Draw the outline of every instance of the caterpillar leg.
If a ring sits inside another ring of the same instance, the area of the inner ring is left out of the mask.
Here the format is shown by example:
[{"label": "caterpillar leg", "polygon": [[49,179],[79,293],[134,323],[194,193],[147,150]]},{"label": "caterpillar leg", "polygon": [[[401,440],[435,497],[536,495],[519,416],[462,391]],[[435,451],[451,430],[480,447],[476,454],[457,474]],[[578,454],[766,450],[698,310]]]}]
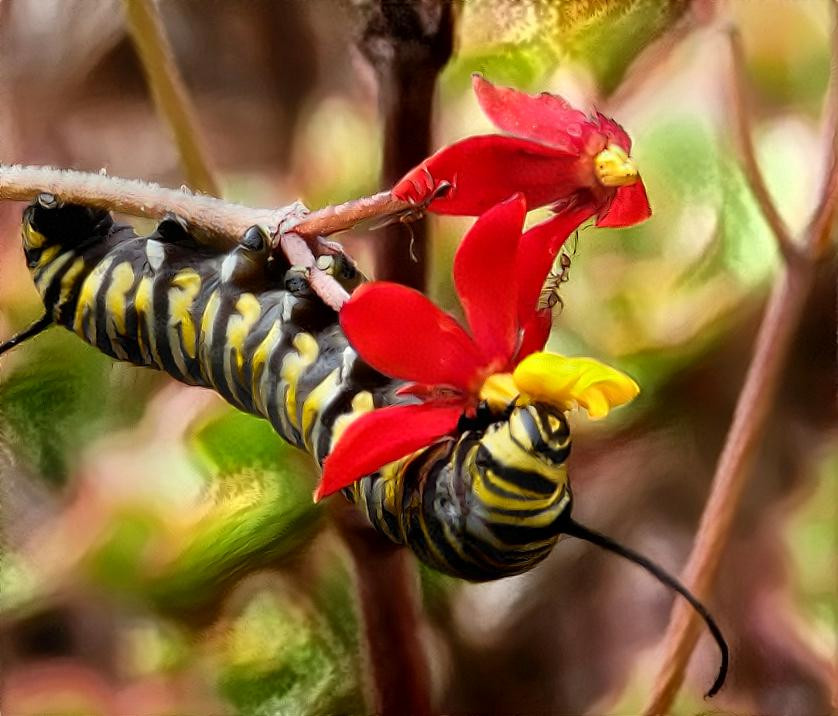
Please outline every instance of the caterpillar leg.
[{"label": "caterpillar leg", "polygon": [[308,298],[314,295],[309,282],[309,271],[307,267],[298,265],[293,265],[286,272],[284,278],[284,289],[297,298]]},{"label": "caterpillar leg", "polygon": [[0,345],[0,355],[1,355],[29,339],[34,337],[53,325],[53,320],[50,315],[44,314],[25,329]]},{"label": "caterpillar leg", "polygon": [[358,269],[354,261],[349,257],[342,253],[337,253],[333,254],[325,254],[316,258],[316,266],[336,280],[346,291],[350,293],[362,283],[368,280],[366,276]]},{"label": "caterpillar leg", "polygon": [[[316,259],[315,266],[335,280],[343,289],[350,293],[368,279],[357,268],[352,260],[342,254],[322,255]],[[285,289],[298,298],[307,298],[315,295],[310,282],[311,275],[310,269],[304,266],[293,265],[286,272],[283,279]]]}]

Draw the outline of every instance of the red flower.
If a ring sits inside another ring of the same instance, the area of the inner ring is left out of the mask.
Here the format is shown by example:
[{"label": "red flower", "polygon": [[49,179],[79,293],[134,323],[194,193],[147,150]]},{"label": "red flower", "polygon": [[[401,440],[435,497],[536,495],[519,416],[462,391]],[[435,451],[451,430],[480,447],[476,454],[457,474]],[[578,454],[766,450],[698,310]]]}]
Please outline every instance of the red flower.
[{"label": "red flower", "polygon": [[[389,406],[362,414],[342,430],[324,465],[323,477],[315,498],[322,498],[454,431],[462,414],[473,412],[482,399],[499,410],[525,392],[547,402],[590,404],[593,395],[603,384],[603,375],[590,359],[561,359],[564,373],[553,363],[525,371],[526,389],[513,382],[513,372],[525,358],[544,347],[550,328],[550,309],[539,310],[538,301],[542,285],[563,242],[580,220],[581,210],[570,211],[521,233],[528,206],[522,194],[518,194],[483,213],[463,239],[454,259],[454,281],[471,333],[416,290],[395,283],[375,282],[359,287],[340,311],[340,323],[351,344],[368,364],[385,375],[410,382],[401,392],[421,397],[423,402]],[[565,382],[541,389],[546,371]],[[579,360],[585,360],[586,381],[579,381]],[[606,397],[606,408],[613,403],[613,389]],[[596,414],[604,414],[601,397]],[[561,357],[537,353],[552,360]]]},{"label": "red flower", "polygon": [[[643,183],[630,156],[631,141],[620,125],[599,113],[592,118],[573,108],[562,98],[545,92],[534,96],[509,88],[497,87],[475,74],[472,84],[482,109],[498,128],[512,135],[486,135],[470,137],[446,146],[413,169],[395,185],[391,193],[397,198],[420,204],[439,194],[427,207],[438,214],[479,215],[515,192],[522,192],[530,208],[551,204],[557,213],[583,210],[588,213],[579,222],[597,214],[597,226],[620,227],[633,225],[649,218],[651,212]],[[447,184],[451,187],[446,193],[439,189]]]}]

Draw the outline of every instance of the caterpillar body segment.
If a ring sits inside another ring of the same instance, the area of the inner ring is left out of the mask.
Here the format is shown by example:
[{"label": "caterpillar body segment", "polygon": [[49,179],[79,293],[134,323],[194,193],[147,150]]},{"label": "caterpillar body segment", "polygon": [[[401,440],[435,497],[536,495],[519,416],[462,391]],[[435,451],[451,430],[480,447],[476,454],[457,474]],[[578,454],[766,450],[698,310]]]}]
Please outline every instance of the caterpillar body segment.
[{"label": "caterpillar body segment", "polygon": [[[24,211],[24,250],[47,313],[53,320],[116,359],[161,369],[182,382],[214,389],[237,408],[267,418],[282,438],[311,454],[321,465],[340,433],[353,418],[376,407],[413,399],[395,395],[401,384],[378,373],[360,360],[339,328],[336,313],[311,292],[300,270],[269,258],[269,238],[263,229],[251,227],[233,250],[224,253],[197,242],[178,218],[165,219],[150,236],[137,237],[131,228],[114,222],[107,212],[40,201]],[[395,542],[407,544],[424,561],[442,571],[472,580],[488,580],[524,571],[545,557],[557,540],[571,504],[564,463],[571,445],[567,423],[561,411],[537,404],[513,408],[507,415],[465,421],[461,433],[423,449],[355,483],[343,493],[366,513],[373,526]],[[322,268],[350,284],[358,280],[348,265],[337,259]]]}]

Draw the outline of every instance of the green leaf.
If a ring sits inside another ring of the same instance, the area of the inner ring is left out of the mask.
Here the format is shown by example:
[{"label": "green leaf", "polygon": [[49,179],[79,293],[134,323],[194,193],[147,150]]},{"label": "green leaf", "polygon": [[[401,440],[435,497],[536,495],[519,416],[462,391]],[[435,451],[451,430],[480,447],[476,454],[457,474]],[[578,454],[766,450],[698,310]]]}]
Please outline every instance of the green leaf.
[{"label": "green leaf", "polygon": [[[249,716],[271,716],[284,714],[306,716],[327,713],[365,713],[358,672],[357,621],[351,608],[350,581],[345,571],[328,569],[328,583],[314,585],[313,592],[318,600],[316,610],[299,592],[278,588],[257,593],[227,633],[220,664],[220,693],[236,707],[238,713]],[[334,618],[351,615],[346,623],[352,635],[350,642],[334,629]],[[332,607],[322,612],[323,604],[318,598],[325,597]]]},{"label": "green leaf", "polygon": [[109,431],[135,422],[141,413],[155,378],[152,372],[115,362],[62,329],[55,328],[12,355],[1,366],[12,365],[12,369],[0,371],[0,442],[10,446],[17,458],[24,461],[38,474],[53,484],[63,484],[78,455],[89,442]]},{"label": "green leaf", "polygon": [[604,94],[612,92],[619,84],[630,64],[643,49],[669,29],[688,9],[691,0],[499,0],[475,0],[464,7],[462,27],[463,50],[457,62],[474,70],[485,70],[493,81],[502,82],[517,79],[516,85],[520,87],[539,83],[561,63],[568,61],[577,62],[589,68]]},{"label": "green leaf", "polygon": [[200,516],[181,532],[182,542],[175,553],[150,583],[152,599],[166,609],[189,609],[202,602],[211,600],[223,586],[243,574],[268,565],[275,565],[312,540],[322,511],[311,499],[317,472],[309,456],[283,442],[266,421],[231,410],[222,416],[207,423],[191,437],[190,446],[193,458],[206,479],[206,489],[201,505],[196,508]]}]

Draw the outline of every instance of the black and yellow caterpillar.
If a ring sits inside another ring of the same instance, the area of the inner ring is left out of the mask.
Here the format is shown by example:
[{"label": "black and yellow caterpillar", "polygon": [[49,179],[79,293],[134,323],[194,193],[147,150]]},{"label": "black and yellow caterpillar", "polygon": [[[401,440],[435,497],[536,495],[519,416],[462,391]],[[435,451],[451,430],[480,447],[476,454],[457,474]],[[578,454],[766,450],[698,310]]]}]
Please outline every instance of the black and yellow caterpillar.
[{"label": "black and yellow caterpillar", "polygon": [[[150,236],[138,237],[130,226],[115,223],[108,212],[59,202],[54,196],[43,194],[23,212],[23,240],[28,266],[47,311],[44,317],[0,348],[0,353],[52,324],[61,325],[116,359],[163,370],[182,382],[214,389],[237,408],[266,418],[284,439],[311,454],[321,465],[342,429],[359,413],[410,399],[395,394],[401,383],[379,374],[360,359],[340,329],[336,313],[311,292],[302,272],[271,256],[268,231],[252,226],[233,249],[226,253],[201,244],[178,218],[165,219]],[[682,595],[703,615],[723,651],[722,669],[711,694],[722,685],[728,653],[718,627],[704,608],[681,584],[645,558],[570,518],[572,498],[565,465],[572,445],[567,421],[561,410],[539,403],[513,407],[500,416],[481,410],[476,417],[461,419],[459,434],[441,440],[355,483],[343,493],[363,510],[374,527],[393,541],[409,546],[419,558],[436,569],[470,580],[489,580],[523,572],[545,558],[563,533],[580,537],[635,561]],[[330,270],[350,286],[359,280],[354,268],[336,256]]]}]

